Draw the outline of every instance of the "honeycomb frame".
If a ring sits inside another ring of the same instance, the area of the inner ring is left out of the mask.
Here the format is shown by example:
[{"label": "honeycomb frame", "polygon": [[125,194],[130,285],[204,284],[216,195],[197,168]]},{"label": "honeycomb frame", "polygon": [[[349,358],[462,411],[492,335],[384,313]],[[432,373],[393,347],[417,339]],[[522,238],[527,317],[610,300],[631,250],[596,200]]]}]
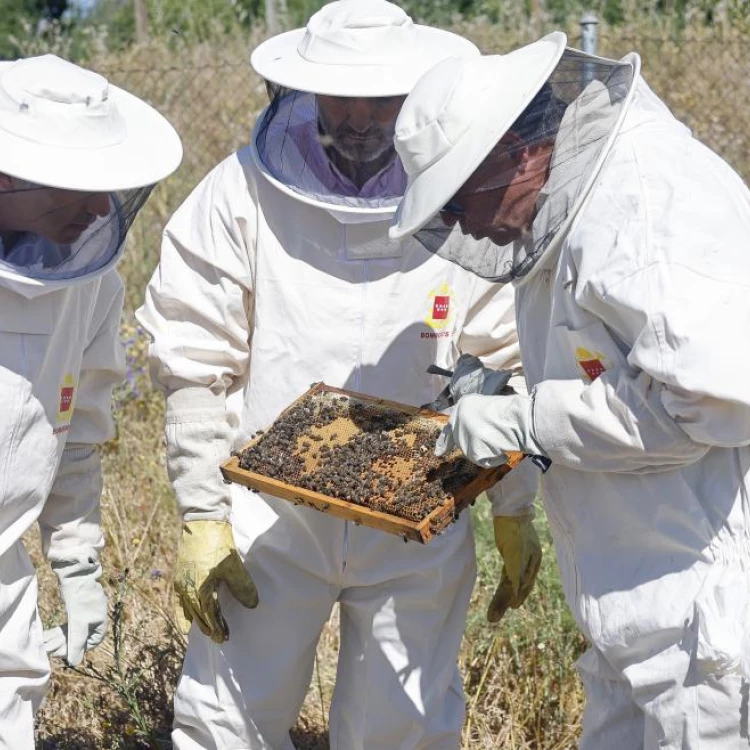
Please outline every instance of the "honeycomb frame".
[{"label": "honeycomb frame", "polygon": [[498,467],[483,469],[468,462],[457,450],[442,458],[433,457],[432,444],[448,419],[447,415],[319,383],[315,383],[279,415],[270,427],[260,431],[245,445],[219,466],[225,480],[307,507],[411,540],[426,543],[446,529],[479,494],[500,480],[524,458],[522,453],[508,455],[508,463]]}]

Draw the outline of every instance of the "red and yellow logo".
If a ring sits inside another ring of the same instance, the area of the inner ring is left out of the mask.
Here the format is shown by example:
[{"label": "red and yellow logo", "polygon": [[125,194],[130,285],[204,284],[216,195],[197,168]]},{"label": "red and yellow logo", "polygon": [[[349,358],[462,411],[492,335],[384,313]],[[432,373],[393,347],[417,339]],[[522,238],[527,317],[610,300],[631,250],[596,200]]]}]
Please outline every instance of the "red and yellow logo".
[{"label": "red and yellow logo", "polygon": [[66,374],[64,377],[60,387],[60,398],[56,421],[59,423],[69,423],[71,419],[72,415],[75,396],[75,381],[72,374]]},{"label": "red and yellow logo", "polygon": [[436,331],[440,331],[448,327],[453,319],[453,294],[448,285],[444,283],[437,289],[430,292],[428,296],[428,313],[424,322],[432,329]]},{"label": "red and yellow logo", "polygon": [[590,381],[596,380],[601,374],[607,370],[607,361],[605,355],[597,351],[592,352],[582,347],[578,347],[575,353],[577,362]]}]

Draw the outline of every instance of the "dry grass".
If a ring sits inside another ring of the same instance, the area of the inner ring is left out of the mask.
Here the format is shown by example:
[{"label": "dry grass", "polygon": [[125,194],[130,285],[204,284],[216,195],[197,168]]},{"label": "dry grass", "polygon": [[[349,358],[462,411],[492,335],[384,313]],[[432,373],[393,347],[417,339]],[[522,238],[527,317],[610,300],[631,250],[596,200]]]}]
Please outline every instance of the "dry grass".
[{"label": "dry grass", "polygon": [[[190,47],[157,43],[115,55],[96,51],[90,65],[107,73],[112,79],[151,101],[172,120],[183,136],[187,158],[176,174],[158,187],[131,234],[127,256],[121,267],[129,289],[123,336],[129,339],[130,383],[120,392],[119,437],[105,448],[106,489],[102,508],[107,545],[103,558],[115,627],[82,669],[70,671],[56,663],[52,689],[39,717],[39,740],[44,749],[167,748],[173,692],[185,643],[172,627],[170,581],[179,529],[163,462],[161,398],[150,390],[143,369],[143,339],[131,318],[158,257],[159,233],[169,215],[210,166],[248,140],[253,119],[264,103],[263,86],[246,65],[253,39],[233,36],[216,43]],[[499,571],[486,504],[474,508],[481,568],[461,656],[469,707],[463,747],[565,750],[575,747],[583,700],[572,662],[584,646],[564,605],[544,520],[546,556],[539,582],[526,608],[510,614],[499,629],[487,627],[482,615]],[[670,29],[632,25],[616,32],[601,28],[602,53],[618,56],[634,48],[644,51],[644,73],[652,85],[709,145],[722,152],[742,175],[750,177],[750,146],[746,127],[750,117],[748,37],[728,30],[722,40],[702,29],[687,30],[690,41],[673,42]],[[328,746],[324,720],[332,692],[338,643],[334,618],[322,635],[314,681],[294,736],[300,750],[322,750]],[[505,50],[531,39],[547,29],[518,28],[514,34],[476,22],[458,28],[487,51]],[[35,533],[27,538],[40,572],[42,617],[48,622],[61,618],[55,582],[40,557]],[[572,23],[568,36],[575,40],[578,31]]]}]

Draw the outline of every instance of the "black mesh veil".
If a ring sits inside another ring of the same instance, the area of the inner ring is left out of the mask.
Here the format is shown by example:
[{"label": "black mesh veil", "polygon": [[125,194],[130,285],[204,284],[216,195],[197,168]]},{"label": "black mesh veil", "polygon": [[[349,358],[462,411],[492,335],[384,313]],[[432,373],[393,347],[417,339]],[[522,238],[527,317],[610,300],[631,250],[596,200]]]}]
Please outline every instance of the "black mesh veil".
[{"label": "black mesh veil", "polygon": [[582,203],[605,155],[627,105],[638,69],[638,56],[631,55],[618,62],[590,56],[577,50],[567,49],[549,78],[529,105],[497,143],[482,163],[435,218],[416,234],[417,239],[429,250],[489,280],[506,283],[524,276],[562,233]]},{"label": "black mesh veil", "polygon": [[7,234],[0,248],[0,273],[43,281],[68,280],[88,276],[109,265],[119,254],[131,226],[154,186],[96,194],[65,190],[59,190],[27,183],[12,191],[0,192],[0,201],[12,199],[11,193],[23,192],[25,201],[25,222],[29,230]]},{"label": "black mesh veil", "polygon": [[312,93],[286,88],[266,82],[270,103],[263,113],[255,132],[254,145],[262,169],[281,186],[306,201],[341,209],[390,212],[394,211],[405,189],[406,179],[400,160],[393,145],[393,131],[397,114],[404,97],[372,97],[355,100],[365,104],[372,116],[355,129],[344,111],[355,99],[340,97],[325,97],[341,110],[339,126],[328,124],[321,110],[320,96]]}]

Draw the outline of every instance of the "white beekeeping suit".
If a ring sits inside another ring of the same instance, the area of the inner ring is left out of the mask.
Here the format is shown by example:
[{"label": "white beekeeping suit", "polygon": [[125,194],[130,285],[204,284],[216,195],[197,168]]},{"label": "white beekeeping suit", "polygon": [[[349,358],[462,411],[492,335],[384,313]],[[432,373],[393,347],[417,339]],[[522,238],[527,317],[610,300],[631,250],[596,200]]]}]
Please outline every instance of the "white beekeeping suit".
[{"label": "white beekeeping suit", "polygon": [[[567,600],[592,648],[578,662],[587,695],[581,749],[708,750],[747,747],[747,684],[750,668],[750,350],[744,343],[750,328],[750,192],[734,172],[676,120],[639,75],[639,57],[633,54],[616,63],[565,50],[565,36],[558,33],[506,55],[438,66],[419,82],[397,122],[397,146],[410,177],[393,237],[412,233],[440,214],[444,228],[471,232],[490,241],[467,255],[430,230],[431,247],[487,278],[515,278],[519,333],[531,396],[491,397],[470,395],[461,400],[441,441],[458,444],[473,461],[488,465],[504,451],[521,449],[548,456],[553,462],[542,483]],[[448,121],[470,139],[456,138],[443,148],[422,148],[425,128]],[[525,127],[536,110],[548,112],[555,96],[565,104],[532,139]],[[527,207],[523,222],[506,210],[510,199]],[[464,165],[443,182],[434,178],[452,162]],[[530,190],[535,174],[543,176],[540,189]]]},{"label": "white beekeeping suit", "polygon": [[[430,402],[446,382],[425,372],[432,363],[452,370],[461,352],[478,355],[491,366],[520,369],[511,291],[497,288],[428,253],[416,241],[389,242],[386,231],[404,186],[404,174],[394,155],[385,111],[396,111],[416,77],[444,55],[477,55],[472,44],[450,33],[415,25],[399,8],[381,0],[326,5],[305,28],[271,39],[255,51],[251,62],[272,88],[273,101],[260,117],[251,144],[215,167],[174,215],[165,229],[161,259],[137,316],[153,338],[150,353],[153,380],[167,392],[167,462],[185,528],[175,581],[186,616],[195,619],[175,702],[174,746],[180,750],[203,748],[292,748],[290,736],[310,681],[318,639],[336,601],[341,605],[341,648],[330,720],[332,749],[458,748],[465,704],[456,660],[475,574],[473,541],[467,514],[428,546],[406,544],[399,538],[222,482],[218,465],[317,381],[414,405]],[[537,469],[530,464],[509,475],[494,494],[499,513],[526,513],[533,501]],[[362,161],[379,159],[379,168],[360,181],[333,162],[327,141],[346,142]],[[351,128],[324,123],[319,108],[351,108]],[[366,126],[356,126],[354,110],[362,106],[374,113]],[[218,588],[218,606],[213,606],[211,587],[222,578],[229,586]],[[232,557],[234,543],[245,566],[238,570]]]},{"label": "white beekeeping suit", "polygon": [[[0,749],[29,750],[34,747],[33,716],[42,699],[51,674],[46,652],[79,664],[85,650],[98,644],[106,633],[107,602],[99,578],[101,468],[95,446],[113,436],[114,428],[110,413],[111,389],[123,376],[124,362],[118,335],[124,288],[114,267],[122,254],[127,229],[156,181],[175,169],[181,158],[181,142],[169,124],[145,103],[111,85],[102,77],[51,55],[0,64],[0,387],[3,394],[0,421]],[[67,613],[67,624],[43,632],[37,609],[37,584],[33,567],[20,539],[35,520],[39,523],[44,553],[58,576]]]}]

